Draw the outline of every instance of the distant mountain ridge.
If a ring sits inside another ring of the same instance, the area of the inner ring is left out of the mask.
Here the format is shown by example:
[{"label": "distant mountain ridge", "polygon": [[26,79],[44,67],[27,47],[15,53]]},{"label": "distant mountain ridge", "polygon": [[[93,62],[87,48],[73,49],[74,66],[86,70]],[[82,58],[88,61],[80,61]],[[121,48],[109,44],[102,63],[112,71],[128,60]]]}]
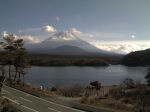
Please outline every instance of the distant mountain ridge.
[{"label": "distant mountain ridge", "polygon": [[137,51],[133,52],[130,53],[125,56],[124,57],[122,61],[122,64],[129,66],[141,66],[150,65],[150,49],[146,49],[146,50]]}]

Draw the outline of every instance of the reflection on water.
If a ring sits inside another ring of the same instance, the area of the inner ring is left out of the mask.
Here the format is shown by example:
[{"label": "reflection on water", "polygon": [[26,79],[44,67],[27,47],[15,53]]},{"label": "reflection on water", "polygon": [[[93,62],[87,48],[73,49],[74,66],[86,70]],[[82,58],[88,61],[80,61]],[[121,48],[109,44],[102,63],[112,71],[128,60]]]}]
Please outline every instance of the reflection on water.
[{"label": "reflection on water", "polygon": [[44,86],[49,87],[56,85],[61,85],[65,86],[77,84],[83,85],[87,85],[90,81],[99,80],[101,81],[103,85],[113,85],[120,84],[121,81],[125,78],[130,77],[137,81],[145,82],[145,81],[144,77],[147,71],[147,67],[128,67],[120,65],[112,65],[108,67],[32,67],[28,72],[25,77],[26,82],[30,83],[36,86],[40,86],[40,85]]}]

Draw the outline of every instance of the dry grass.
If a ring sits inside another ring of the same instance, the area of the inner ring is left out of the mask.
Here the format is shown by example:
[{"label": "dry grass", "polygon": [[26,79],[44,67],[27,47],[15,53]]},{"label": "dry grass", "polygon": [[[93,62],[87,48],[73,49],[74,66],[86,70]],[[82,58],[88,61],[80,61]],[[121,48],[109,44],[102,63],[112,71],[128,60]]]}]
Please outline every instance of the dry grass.
[{"label": "dry grass", "polygon": [[117,101],[118,100],[108,99],[102,99],[96,98],[92,99],[84,97],[84,98],[81,99],[81,103],[82,103],[95,106],[100,107],[109,108],[117,111],[114,112],[125,112],[133,110],[133,106],[129,105],[126,105],[121,102]]},{"label": "dry grass", "polygon": [[71,87],[54,87],[51,89],[56,91],[54,92],[58,95],[64,96],[67,97],[79,97],[83,96],[84,92],[84,88],[82,86],[78,85],[75,85]]},{"label": "dry grass", "polygon": [[81,101],[79,102],[86,104],[92,105],[94,106],[98,106],[114,109],[119,111],[122,112],[126,111],[127,112],[150,112],[150,87],[149,89],[146,85],[138,84],[137,86],[136,84],[134,88],[125,88],[121,86],[117,86],[113,88],[109,89],[108,94],[108,96],[102,97],[104,96],[90,97],[83,97]]}]

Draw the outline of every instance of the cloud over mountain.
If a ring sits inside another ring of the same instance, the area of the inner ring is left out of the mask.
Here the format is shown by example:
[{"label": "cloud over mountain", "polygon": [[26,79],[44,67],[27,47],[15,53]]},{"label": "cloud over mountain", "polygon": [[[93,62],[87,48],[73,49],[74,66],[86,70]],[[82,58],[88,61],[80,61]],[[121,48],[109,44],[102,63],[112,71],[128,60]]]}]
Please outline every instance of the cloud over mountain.
[{"label": "cloud over mountain", "polygon": [[56,30],[53,26],[47,25],[45,26],[43,26],[42,29],[45,33],[46,32],[51,33],[56,31]]},{"label": "cloud over mountain", "polygon": [[67,30],[67,32],[72,33],[76,35],[81,35],[79,34],[83,33],[75,28],[71,28]]},{"label": "cloud over mountain", "polygon": [[100,41],[92,42],[90,43],[97,47],[104,50],[108,51],[112,51],[113,52],[126,54],[127,53],[135,51],[142,50],[150,48],[150,41],[146,40],[131,40],[133,41],[129,40],[131,41],[127,40],[129,41]]}]

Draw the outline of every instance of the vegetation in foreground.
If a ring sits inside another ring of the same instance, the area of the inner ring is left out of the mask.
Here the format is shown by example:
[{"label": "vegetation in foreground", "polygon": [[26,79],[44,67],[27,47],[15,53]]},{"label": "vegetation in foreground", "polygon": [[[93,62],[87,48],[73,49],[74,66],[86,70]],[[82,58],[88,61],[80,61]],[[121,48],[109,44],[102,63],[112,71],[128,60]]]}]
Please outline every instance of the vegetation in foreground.
[{"label": "vegetation in foreground", "polygon": [[150,97],[150,89],[147,85],[143,84],[139,83],[141,82],[136,82],[129,78],[126,78],[121,84],[117,86],[113,86],[109,88],[105,94],[102,94],[98,96],[94,97],[92,96],[94,95],[90,95],[90,97],[84,97],[81,101],[81,103],[87,104],[95,106],[100,106],[108,108],[111,108],[119,111],[120,109],[120,112],[126,111],[127,112],[149,112],[150,110],[150,100],[148,100]]},{"label": "vegetation in foreground", "polygon": [[[23,47],[24,43],[22,39],[16,39],[14,35],[10,33],[3,37],[2,36],[3,40],[0,43],[1,46],[5,52],[5,56],[4,54],[0,64],[1,65],[0,69],[1,73],[1,77],[7,77],[6,75],[8,75],[7,81],[10,85],[11,84],[15,82],[20,83],[22,79],[24,82],[25,69],[29,67],[29,60],[28,56],[26,52],[26,49]],[[2,97],[0,97],[1,105],[0,111],[3,112],[20,112],[15,107],[11,105],[7,99],[2,99]],[[3,84],[4,79],[3,81],[1,78],[0,83],[0,91],[1,91]],[[22,77],[23,79],[20,78]],[[6,66],[8,67],[5,67]],[[9,74],[6,74],[7,73]]]},{"label": "vegetation in foreground", "polygon": [[13,106],[11,104],[9,100],[5,98],[0,98],[0,112],[21,112],[21,111],[17,109]]},{"label": "vegetation in foreground", "polygon": [[24,86],[16,83],[16,85],[11,85],[11,86],[37,96],[39,97],[43,97],[43,95],[47,97],[55,98],[63,98],[63,100],[62,99],[59,100],[65,101],[64,100],[84,104],[91,105],[95,107],[101,107],[114,110],[118,112],[149,112],[150,110],[150,101],[148,100],[150,97],[150,89],[148,85],[144,84],[141,84],[138,80],[137,82],[129,78],[126,78],[120,85],[108,86],[100,86],[100,90],[99,88],[98,90],[96,86],[92,86],[91,83],[85,87],[78,85],[79,84],[69,87],[55,86],[51,88],[40,88],[34,87],[30,85],[26,85]]}]

